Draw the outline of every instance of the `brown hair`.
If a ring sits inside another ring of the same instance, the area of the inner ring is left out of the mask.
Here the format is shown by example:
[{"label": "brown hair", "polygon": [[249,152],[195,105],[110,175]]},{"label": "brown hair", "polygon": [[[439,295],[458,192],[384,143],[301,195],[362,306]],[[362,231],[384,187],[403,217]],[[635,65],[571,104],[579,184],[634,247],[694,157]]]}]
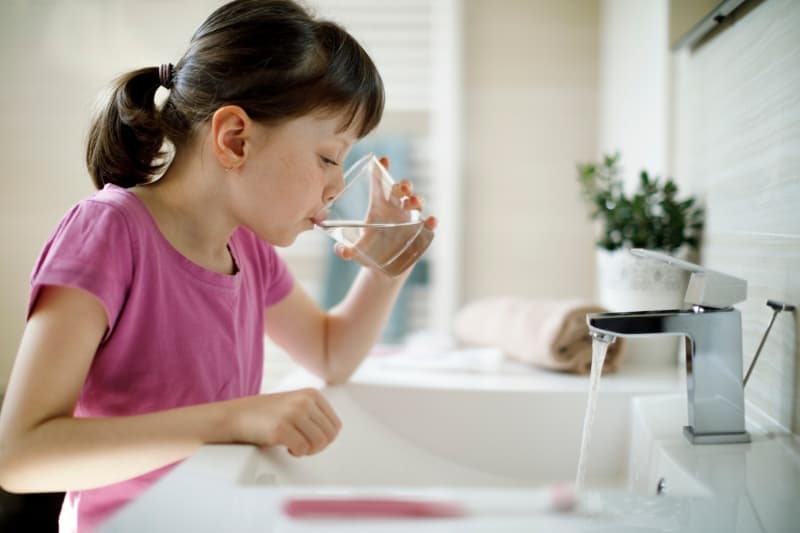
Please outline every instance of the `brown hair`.
[{"label": "brown hair", "polygon": [[158,109],[153,98],[161,82],[159,67],[144,68],[127,73],[116,80],[108,102],[95,118],[90,129],[87,148],[87,166],[97,188],[113,183],[126,188],[149,181],[165,166],[163,144],[168,139],[178,150],[190,141],[196,128],[211,118],[216,110],[225,105],[240,105],[253,120],[276,124],[316,111],[344,113],[343,130],[357,123],[358,137],[363,137],[377,125],[382,115],[384,102],[383,84],[375,66],[365,51],[344,29],[332,22],[314,19],[301,7],[291,0],[235,0],[217,9],[194,33],[187,51],[171,71],[171,89],[163,105]]}]

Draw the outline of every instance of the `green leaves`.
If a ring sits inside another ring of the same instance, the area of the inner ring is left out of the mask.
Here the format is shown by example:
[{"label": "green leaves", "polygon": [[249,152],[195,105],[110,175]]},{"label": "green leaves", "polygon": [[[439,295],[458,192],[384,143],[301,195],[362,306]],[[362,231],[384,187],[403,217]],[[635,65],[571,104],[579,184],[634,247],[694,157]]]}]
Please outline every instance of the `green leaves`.
[{"label": "green leaves", "polygon": [[678,198],[678,187],[672,179],[663,180],[656,176],[650,176],[646,170],[640,171],[638,189],[630,198],[625,194],[619,168],[620,153],[605,155],[601,163],[577,164],[581,194],[588,205],[590,218],[603,222],[603,231],[596,245],[610,251],[625,247],[636,247],[673,251],[685,245],[693,249],[698,249],[704,223],[704,210],[695,204],[695,198],[691,197],[682,200]]}]

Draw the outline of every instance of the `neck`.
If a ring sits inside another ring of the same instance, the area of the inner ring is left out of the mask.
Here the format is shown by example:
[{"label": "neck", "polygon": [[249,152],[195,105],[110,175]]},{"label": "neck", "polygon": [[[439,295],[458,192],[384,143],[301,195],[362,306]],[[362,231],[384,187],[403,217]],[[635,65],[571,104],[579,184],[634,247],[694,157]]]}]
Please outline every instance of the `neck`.
[{"label": "neck", "polygon": [[227,246],[236,224],[227,207],[224,177],[218,172],[208,171],[217,167],[189,153],[183,154],[178,153],[163,176],[154,183],[133,188],[132,192],[138,196],[147,207],[165,238],[181,253],[194,262],[212,270],[228,273],[233,272],[234,266]]}]

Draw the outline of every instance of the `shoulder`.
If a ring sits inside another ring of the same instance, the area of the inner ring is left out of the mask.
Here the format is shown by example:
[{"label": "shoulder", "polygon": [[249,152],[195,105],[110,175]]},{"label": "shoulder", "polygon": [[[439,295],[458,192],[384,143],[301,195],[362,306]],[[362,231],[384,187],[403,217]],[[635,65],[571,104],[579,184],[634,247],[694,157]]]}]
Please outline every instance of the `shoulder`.
[{"label": "shoulder", "polygon": [[69,235],[80,238],[95,235],[103,235],[132,236],[132,229],[140,225],[143,206],[135,196],[130,192],[117,186],[109,185],[73,206],[60,221],[51,239],[57,239],[61,236]]},{"label": "shoulder", "polygon": [[149,213],[140,199],[133,192],[115,185],[109,184],[78,205],[93,215],[106,218],[127,226],[130,232],[133,228],[144,226],[150,217]]},{"label": "shoulder", "polygon": [[120,240],[133,240],[132,230],[136,225],[136,211],[130,200],[119,194],[106,188],[75,204],[62,218],[47,242],[45,251],[51,248],[74,248],[76,252],[87,252],[91,249],[101,248],[109,244],[118,244]]},{"label": "shoulder", "polygon": [[41,251],[31,275],[32,290],[29,305],[29,313],[40,289],[47,285],[58,285],[83,289],[99,298],[108,311],[109,324],[113,325],[133,276],[136,258],[141,255],[137,250],[136,220],[139,215],[134,204],[138,199],[131,193],[117,187],[118,191],[106,187],[72,207],[61,220]]},{"label": "shoulder", "polygon": [[132,192],[114,185],[108,185],[73,206],[62,218],[46,242],[36,262],[32,273],[34,278],[44,270],[93,270],[112,269],[129,274],[135,261],[142,256],[143,250],[147,245],[149,228],[154,225],[144,205]]}]

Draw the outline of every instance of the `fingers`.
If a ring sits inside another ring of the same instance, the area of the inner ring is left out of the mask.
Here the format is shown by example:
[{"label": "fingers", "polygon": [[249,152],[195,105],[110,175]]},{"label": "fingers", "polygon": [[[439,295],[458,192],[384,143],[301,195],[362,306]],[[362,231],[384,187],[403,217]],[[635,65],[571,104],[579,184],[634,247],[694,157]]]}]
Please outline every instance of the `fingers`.
[{"label": "fingers", "polygon": [[296,421],[296,429],[303,437],[302,441],[297,444],[287,446],[289,453],[295,456],[311,455],[323,450],[334,437],[328,437],[319,424],[318,420],[314,420],[313,416],[310,415],[306,418],[302,418]]},{"label": "fingers", "polygon": [[330,404],[320,393],[315,399],[317,406],[324,415],[326,420],[330,422],[335,432],[334,436],[342,428],[342,423]]},{"label": "fingers", "polygon": [[305,455],[310,448],[310,445],[306,436],[298,429],[296,425],[288,422],[284,422],[276,428],[276,433],[273,445],[283,444],[292,456],[297,456]]},{"label": "fingers", "polygon": [[[418,210],[422,210],[424,203],[422,197],[413,194],[413,185],[411,181],[407,179],[402,179],[400,182],[396,183],[392,186],[391,194],[401,202],[401,206],[405,209]],[[387,157],[382,157],[378,160],[384,168],[388,170],[389,168],[389,161]]]},{"label": "fingers", "polygon": [[407,179],[403,179],[402,181],[393,185],[392,190],[392,195],[400,201],[400,205],[405,209],[418,210],[423,210],[424,202],[421,196],[413,194],[413,184]]},{"label": "fingers", "polygon": [[344,260],[351,260],[354,255],[353,249],[337,242],[334,246],[334,250],[337,256]]},{"label": "fingers", "polygon": [[421,197],[414,195],[407,197],[402,199],[401,204],[404,209],[418,210],[418,211],[422,210],[423,206],[423,201]]},{"label": "fingers", "polygon": [[435,216],[430,216],[425,219],[424,223],[427,228],[432,230],[435,229],[438,224],[438,221]]},{"label": "fingers", "polygon": [[392,187],[392,195],[398,198],[401,198],[409,196],[413,193],[413,184],[407,179],[403,179],[400,183],[395,183]]},{"label": "fingers", "polygon": [[287,446],[291,454],[296,456],[315,454],[327,447],[335,438],[341,428],[341,422],[326,399],[316,389],[306,389],[297,392],[302,395],[294,422],[295,427],[305,440],[298,444]]},{"label": "fingers", "polygon": [[[254,398],[257,402],[261,414],[257,414],[258,418],[250,420],[248,431],[254,434],[244,441],[264,446],[284,445],[292,456],[299,456],[315,454],[326,448],[336,437],[341,428],[341,421],[325,398],[315,389],[306,389],[287,393],[262,395]],[[259,430],[259,426],[267,429],[266,434]]]},{"label": "fingers", "polygon": [[335,438],[341,428],[341,422],[328,403],[322,396],[318,396],[315,403],[316,409],[311,409],[307,417],[301,417],[297,424],[297,429],[305,440],[296,445],[288,447],[289,452],[295,456],[315,454],[327,447]]}]

